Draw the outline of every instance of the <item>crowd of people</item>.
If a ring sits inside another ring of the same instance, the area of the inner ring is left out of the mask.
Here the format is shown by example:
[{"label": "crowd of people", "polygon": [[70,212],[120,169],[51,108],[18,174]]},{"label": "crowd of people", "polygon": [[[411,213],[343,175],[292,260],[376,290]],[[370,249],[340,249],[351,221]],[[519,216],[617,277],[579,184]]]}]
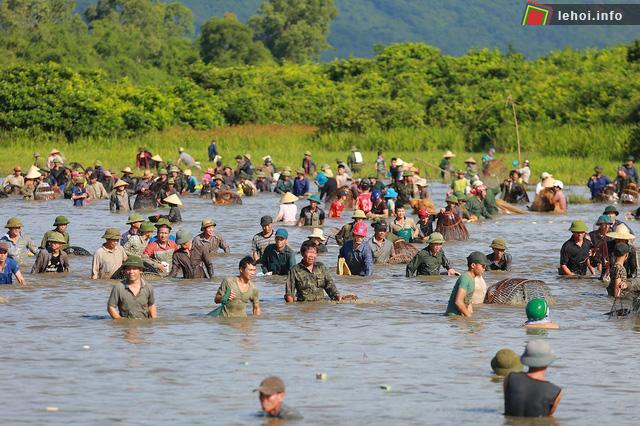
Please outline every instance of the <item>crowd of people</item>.
[{"label": "crowd of people", "polygon": [[[246,317],[246,304],[251,303],[253,315],[261,315],[260,291],[253,281],[256,274],[285,276],[284,303],[321,301],[326,296],[333,301],[356,300],[357,295],[340,293],[334,275],[317,257],[326,252],[329,239],[338,244],[337,275],[371,276],[379,263],[406,263],[406,277],[443,274],[457,277],[445,311],[447,315],[469,317],[474,315],[474,305],[484,303],[487,287],[482,275],[487,269],[510,271],[514,260],[503,237],[487,243],[489,253],[474,251],[466,257],[466,271],[454,270],[443,249],[447,241],[468,239],[467,222],[494,219],[507,206],[530,203],[527,190],[531,177],[530,161],[515,162],[501,185],[492,189],[480,179],[474,157],[467,158],[464,169],[455,170],[450,162],[456,155],[448,150],[437,167],[448,186],[445,206],[435,207],[428,183],[415,165],[393,157],[388,165],[382,152],[378,152],[374,173],[358,179],[356,174],[364,170],[363,155],[353,146],[346,162],[336,159],[336,174],[328,163],[317,166],[310,151],[305,151],[299,168],[277,167],[270,156],[263,157],[261,165],[254,165],[250,153],[236,155],[234,167],[223,163],[215,139],[206,150],[212,166],[204,168],[180,146],[176,162],[166,162],[141,146],[135,159],[136,173],[128,166],[116,174],[97,161],[89,169],[68,161],[54,148],[44,163],[38,154],[24,177],[20,166],[2,182],[4,195],[45,200],[64,195],[77,207],[88,207],[93,200],[107,199],[110,212],[127,213],[127,231],[107,227],[102,236],[104,243],[93,254],[90,279],[117,279],[106,305],[111,318],[157,318],[156,298],[149,277],[176,277],[215,280],[212,258],[219,251],[230,253],[230,246],[216,230],[216,220],[203,217],[198,235],[185,228],[174,230],[182,220],[180,208],[189,197],[205,197],[215,204],[241,204],[244,198],[272,192],[279,197],[278,213],[274,216],[264,215],[259,223],[262,230],[251,238],[251,254],[240,259],[237,276],[224,278],[215,294],[216,316]],[[560,249],[559,275],[597,274],[609,283],[608,294],[616,298],[636,297],[637,258],[633,231],[619,218],[620,212],[614,204],[607,206],[596,222],[598,229],[590,232],[586,222],[575,219],[569,229],[571,236]],[[37,245],[27,234],[19,217],[10,217],[6,223],[7,232],[0,240],[0,284],[27,284],[20,268],[34,255],[31,274],[58,274],[70,270],[70,255],[82,254],[82,249],[71,245],[68,217],[59,215]],[[530,411],[531,394],[544,394],[546,415],[552,414],[562,394],[552,385],[541,385],[551,354],[545,342],[529,342],[521,360],[530,367],[529,373],[509,376],[505,381],[505,410],[516,415],[543,414],[542,404]],[[639,181],[631,158],[620,168],[617,183],[609,181],[598,166],[588,184],[595,201],[610,187],[621,195]],[[536,201],[549,190],[548,202],[560,213],[568,211],[562,183],[544,171],[536,189]],[[545,299],[527,307],[527,328],[557,328],[549,317]],[[282,382],[272,378],[260,385],[263,408],[276,395],[285,393]],[[288,226],[307,227],[310,232],[297,253],[290,247]],[[494,176],[495,149],[482,156],[482,176]],[[352,219],[339,229],[324,231],[326,218],[342,218],[348,215]],[[141,211],[168,206],[168,213],[142,217]],[[640,208],[628,215],[629,219],[640,217]],[[192,172],[193,168],[203,173],[199,182]],[[308,203],[298,211],[297,202],[303,199]],[[283,409],[269,410],[264,411],[278,414]],[[510,356],[497,354],[498,361]],[[413,244],[426,244],[420,250]]]}]

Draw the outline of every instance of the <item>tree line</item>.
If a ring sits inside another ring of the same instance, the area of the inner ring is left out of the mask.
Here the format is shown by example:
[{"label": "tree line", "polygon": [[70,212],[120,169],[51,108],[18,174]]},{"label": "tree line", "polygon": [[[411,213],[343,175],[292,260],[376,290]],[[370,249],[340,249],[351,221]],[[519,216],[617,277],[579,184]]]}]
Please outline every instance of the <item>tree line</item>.
[{"label": "tree line", "polygon": [[[611,156],[640,145],[640,132],[636,127],[640,119],[640,44],[597,50],[561,50],[531,61],[516,52],[502,53],[497,50],[471,50],[461,56],[443,55],[438,49],[418,42],[376,47],[376,56],[370,59],[353,58],[323,63],[310,62],[326,44],[327,28],[336,11],[331,0],[265,0],[257,15],[244,25],[232,15],[213,18],[203,25],[200,37],[193,39],[192,17],[184,5],[146,0],[102,0],[85,11],[84,19],[73,12],[73,0],[17,0],[0,2],[0,49],[14,55],[0,55],[0,129],[11,132],[64,134],[71,140],[82,136],[133,135],[166,128],[186,126],[201,129],[246,123],[315,125],[325,131],[369,132],[405,128],[449,127],[463,130],[470,150],[483,149],[513,131],[513,113],[506,103],[508,95],[515,100],[520,125],[531,128],[619,126],[630,136],[623,141],[577,141],[567,154],[579,155],[591,145],[609,144]],[[321,12],[324,20],[309,22]],[[316,37],[307,25],[316,25]]]}]

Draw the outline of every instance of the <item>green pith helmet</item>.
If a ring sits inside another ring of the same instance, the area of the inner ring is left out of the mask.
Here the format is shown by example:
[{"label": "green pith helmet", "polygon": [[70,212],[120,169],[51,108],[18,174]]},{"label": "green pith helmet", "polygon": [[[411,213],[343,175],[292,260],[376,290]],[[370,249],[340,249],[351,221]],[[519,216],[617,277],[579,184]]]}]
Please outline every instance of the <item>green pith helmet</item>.
[{"label": "green pith helmet", "polygon": [[8,229],[15,228],[21,228],[24,226],[20,219],[16,217],[11,217],[7,222],[5,226],[5,228],[10,228]]},{"label": "green pith helmet", "polygon": [[191,241],[193,239],[193,235],[190,231],[181,229],[177,231],[176,236],[176,243],[177,245],[181,245]]},{"label": "green pith helmet", "polygon": [[68,218],[64,216],[57,216],[54,221],[54,222],[53,226],[66,225],[68,225],[70,222]]},{"label": "green pith helmet", "polygon": [[129,255],[127,259],[122,265],[122,267],[126,269],[131,267],[140,269],[144,269],[144,264],[142,260],[139,256],[133,255]]},{"label": "green pith helmet", "polygon": [[449,195],[446,199],[447,204],[448,203],[452,203],[457,204],[458,202],[459,201],[457,196],[453,195]]},{"label": "green pith helmet", "polygon": [[107,228],[104,233],[102,237],[103,239],[110,240],[120,240],[121,236],[119,231],[118,228]]},{"label": "green pith helmet", "polygon": [[67,242],[66,241],[63,235],[58,232],[52,232],[48,235],[47,239],[47,243],[51,243],[51,242],[64,244]]},{"label": "green pith helmet", "polygon": [[545,299],[541,298],[534,298],[529,301],[526,307],[526,313],[528,320],[534,321],[538,321],[543,319],[547,316],[548,310],[548,305]]},{"label": "green pith helmet", "polygon": [[131,214],[130,214],[126,223],[126,224],[130,224],[138,222],[144,222],[145,220],[143,216],[141,214],[137,213],[133,213]]},{"label": "green pith helmet", "polygon": [[156,229],[153,223],[149,221],[144,221],[141,225],[139,230],[143,233],[146,232],[152,232],[156,230]]},{"label": "green pith helmet", "polygon": [[569,229],[570,232],[587,232],[588,228],[585,222],[581,220],[576,220],[571,223],[571,225]]}]

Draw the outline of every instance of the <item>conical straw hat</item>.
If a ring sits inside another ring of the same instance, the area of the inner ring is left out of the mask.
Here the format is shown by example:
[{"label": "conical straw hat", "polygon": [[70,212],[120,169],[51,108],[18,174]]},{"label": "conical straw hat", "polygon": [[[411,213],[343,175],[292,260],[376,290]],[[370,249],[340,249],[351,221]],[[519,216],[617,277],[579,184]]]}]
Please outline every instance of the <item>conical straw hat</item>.
[{"label": "conical straw hat", "polygon": [[286,203],[290,203],[294,202],[298,200],[298,197],[289,192],[287,192],[282,196],[281,201],[281,203],[285,204]]},{"label": "conical straw hat", "polygon": [[180,199],[176,194],[173,194],[163,199],[163,202],[177,205],[182,206],[183,204]]},{"label": "conical straw hat", "polygon": [[41,174],[39,171],[38,167],[37,167],[33,165],[28,169],[27,175],[26,173],[25,178],[30,179],[36,179],[40,178]]},{"label": "conical straw hat", "polygon": [[152,160],[157,162],[161,162],[163,161],[160,155],[158,154],[155,155],[151,157]]},{"label": "conical straw hat", "polygon": [[635,240],[635,235],[631,234],[628,228],[628,227],[623,224],[621,224],[617,226],[615,231],[607,233],[606,236],[612,238],[616,239],[631,240]]},{"label": "conical straw hat", "polygon": [[128,183],[120,179],[118,179],[118,180],[114,185],[113,187],[116,188],[122,186],[128,186]]}]

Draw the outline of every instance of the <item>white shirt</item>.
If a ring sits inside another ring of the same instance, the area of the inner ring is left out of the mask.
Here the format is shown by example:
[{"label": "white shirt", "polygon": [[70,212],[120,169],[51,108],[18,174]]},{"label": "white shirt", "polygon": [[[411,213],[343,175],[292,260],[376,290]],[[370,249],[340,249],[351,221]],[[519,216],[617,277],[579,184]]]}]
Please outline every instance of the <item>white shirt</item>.
[{"label": "white shirt", "polygon": [[294,223],[297,221],[297,217],[298,207],[293,203],[288,204],[280,204],[279,211],[273,222],[277,222],[282,221],[286,223]]}]

